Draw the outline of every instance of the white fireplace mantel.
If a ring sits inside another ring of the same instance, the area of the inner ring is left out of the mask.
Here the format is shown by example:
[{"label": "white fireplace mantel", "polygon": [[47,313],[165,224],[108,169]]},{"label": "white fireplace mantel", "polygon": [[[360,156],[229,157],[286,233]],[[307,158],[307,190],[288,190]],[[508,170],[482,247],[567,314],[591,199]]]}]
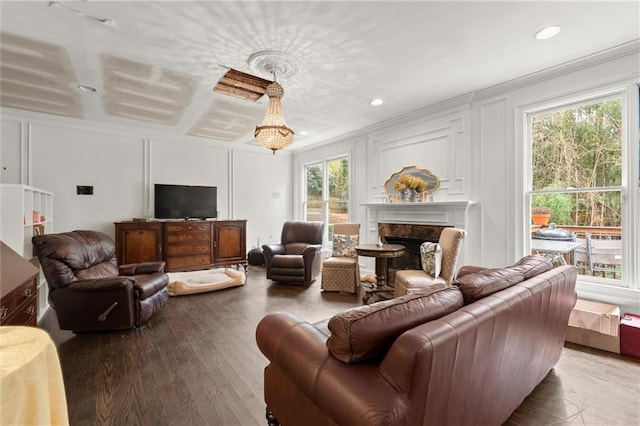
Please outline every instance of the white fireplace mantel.
[{"label": "white fireplace mantel", "polygon": [[373,233],[377,233],[377,223],[383,223],[431,224],[433,225],[452,226],[466,230],[468,227],[468,211],[469,207],[477,203],[470,201],[433,201],[435,202],[411,203],[365,203],[360,205],[367,208],[368,222],[368,230]]},{"label": "white fireplace mantel", "polygon": [[472,201],[432,201],[430,202],[421,202],[399,203],[381,203],[377,202],[360,204],[362,206],[376,210],[402,210],[406,209],[415,210],[423,210],[425,211],[430,210],[453,209],[466,209],[471,205],[477,204]]}]

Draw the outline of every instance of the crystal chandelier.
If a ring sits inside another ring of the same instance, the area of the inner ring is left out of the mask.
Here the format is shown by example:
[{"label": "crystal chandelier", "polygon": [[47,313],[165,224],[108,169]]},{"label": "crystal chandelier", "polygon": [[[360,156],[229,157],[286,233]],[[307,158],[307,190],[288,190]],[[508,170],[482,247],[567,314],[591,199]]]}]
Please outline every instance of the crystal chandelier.
[{"label": "crystal chandelier", "polygon": [[265,92],[269,99],[267,107],[267,111],[263,121],[260,126],[256,126],[254,136],[261,145],[268,149],[272,150],[274,155],[276,151],[284,148],[288,146],[292,143],[294,135],[294,131],[287,126],[282,109],[281,99],[284,95],[284,91],[280,84],[276,82],[276,74],[273,70],[274,80],[267,88]]}]

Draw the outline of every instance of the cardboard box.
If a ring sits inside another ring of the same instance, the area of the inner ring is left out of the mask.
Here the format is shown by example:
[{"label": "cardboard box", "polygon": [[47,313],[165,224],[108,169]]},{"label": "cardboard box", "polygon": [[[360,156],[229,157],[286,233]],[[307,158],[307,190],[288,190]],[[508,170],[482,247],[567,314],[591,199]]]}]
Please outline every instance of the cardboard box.
[{"label": "cardboard box", "polygon": [[608,335],[582,328],[569,326],[566,333],[565,341],[574,343],[619,354],[620,352],[620,337]]},{"label": "cardboard box", "polygon": [[634,357],[640,359],[640,315],[628,313],[625,313],[621,319],[620,328],[620,350],[622,354]]},{"label": "cardboard box", "polygon": [[618,306],[597,302],[582,300],[578,299],[574,308],[571,313],[569,320],[569,326],[585,329],[612,336],[618,336],[620,320],[620,311]]},{"label": "cardboard box", "polygon": [[620,337],[618,332],[620,325],[620,311],[618,306],[597,302],[582,300],[578,300],[571,314],[565,340],[569,342],[575,343],[615,353],[620,353]]}]

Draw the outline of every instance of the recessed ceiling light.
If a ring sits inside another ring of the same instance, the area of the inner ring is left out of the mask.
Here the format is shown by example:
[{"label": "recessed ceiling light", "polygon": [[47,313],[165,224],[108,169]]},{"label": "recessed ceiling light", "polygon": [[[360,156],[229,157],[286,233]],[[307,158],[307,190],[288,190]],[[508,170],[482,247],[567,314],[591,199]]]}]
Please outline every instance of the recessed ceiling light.
[{"label": "recessed ceiling light", "polygon": [[371,105],[376,106],[382,105],[384,102],[383,100],[379,98],[374,98],[376,99],[372,99],[370,102]]},{"label": "recessed ceiling light", "polygon": [[555,36],[561,31],[562,27],[558,25],[553,25],[542,29],[535,33],[534,37],[539,40],[542,40],[549,39]]},{"label": "recessed ceiling light", "polygon": [[299,135],[304,136],[304,135],[308,135],[308,131],[304,130],[302,130],[298,132]]},{"label": "recessed ceiling light", "polygon": [[98,91],[95,87],[87,85],[80,84],[76,86],[80,91],[92,93],[97,93]]}]

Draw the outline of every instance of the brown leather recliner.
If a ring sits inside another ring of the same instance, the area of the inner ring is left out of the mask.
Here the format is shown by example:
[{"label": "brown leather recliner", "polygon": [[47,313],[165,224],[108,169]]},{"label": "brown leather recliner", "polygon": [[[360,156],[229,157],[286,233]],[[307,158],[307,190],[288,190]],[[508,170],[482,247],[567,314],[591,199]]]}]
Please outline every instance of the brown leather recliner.
[{"label": "brown leather recliner", "polygon": [[167,285],[169,280],[164,270],[165,262],[150,262],[117,266],[114,241],[108,236],[98,231],[79,230],[64,233],[35,236],[32,241],[45,276],[49,290],[49,302],[54,309],[61,329],[77,331],[88,331],[126,329],[138,326],[147,321],[166,304],[168,297]]},{"label": "brown leather recliner", "polygon": [[321,251],[324,229],[324,223],[318,222],[289,221],[284,223],[282,230],[281,244],[262,245],[265,261],[267,278],[275,281],[292,282],[305,284],[313,281],[320,271],[321,265]]}]

